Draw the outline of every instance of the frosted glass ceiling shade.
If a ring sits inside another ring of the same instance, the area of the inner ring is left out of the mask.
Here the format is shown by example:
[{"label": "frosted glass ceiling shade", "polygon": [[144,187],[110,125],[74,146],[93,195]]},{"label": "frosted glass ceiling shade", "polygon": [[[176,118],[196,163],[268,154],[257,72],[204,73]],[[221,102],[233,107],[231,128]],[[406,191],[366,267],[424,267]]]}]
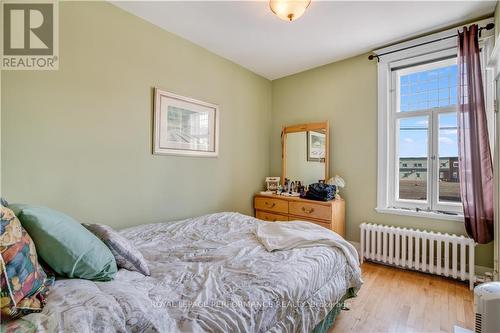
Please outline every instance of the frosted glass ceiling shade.
[{"label": "frosted glass ceiling shade", "polygon": [[280,18],[287,21],[292,21],[297,19],[302,16],[312,0],[307,0],[303,1],[299,0],[270,0],[269,4],[271,11]]}]

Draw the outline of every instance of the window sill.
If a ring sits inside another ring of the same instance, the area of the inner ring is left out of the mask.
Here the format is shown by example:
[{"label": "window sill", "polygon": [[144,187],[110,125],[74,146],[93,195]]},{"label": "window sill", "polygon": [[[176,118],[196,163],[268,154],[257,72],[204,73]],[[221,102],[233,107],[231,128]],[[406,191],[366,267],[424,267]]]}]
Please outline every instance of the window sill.
[{"label": "window sill", "polygon": [[416,211],[403,209],[391,208],[374,208],[378,213],[399,215],[426,218],[461,222],[465,221],[463,215],[452,215],[441,213],[421,211]]}]

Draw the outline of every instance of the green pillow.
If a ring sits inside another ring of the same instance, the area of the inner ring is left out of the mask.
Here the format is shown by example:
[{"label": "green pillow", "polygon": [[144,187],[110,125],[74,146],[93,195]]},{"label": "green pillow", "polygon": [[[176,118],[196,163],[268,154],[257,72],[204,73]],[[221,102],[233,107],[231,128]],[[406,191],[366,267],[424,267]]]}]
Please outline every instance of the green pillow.
[{"label": "green pillow", "polygon": [[45,207],[17,204],[13,204],[8,206],[13,210],[35,243],[38,255],[58,274],[71,278],[78,278],[101,281],[108,281],[113,279],[117,271],[117,267],[115,259],[108,247],[93,234],[70,216]]}]

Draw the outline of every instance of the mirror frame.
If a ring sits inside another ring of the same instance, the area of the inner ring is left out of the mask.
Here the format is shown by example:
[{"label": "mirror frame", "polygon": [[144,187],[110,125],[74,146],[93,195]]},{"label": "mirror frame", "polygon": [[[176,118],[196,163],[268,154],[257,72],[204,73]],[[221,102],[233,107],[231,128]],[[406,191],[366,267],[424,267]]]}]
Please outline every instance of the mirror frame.
[{"label": "mirror frame", "polygon": [[282,152],[281,161],[282,165],[281,166],[282,170],[281,175],[282,176],[281,181],[283,184],[286,177],[286,134],[292,133],[312,131],[325,130],[325,183],[329,178],[329,124],[327,120],[323,122],[310,123],[295,125],[287,126],[282,128],[281,137]]}]

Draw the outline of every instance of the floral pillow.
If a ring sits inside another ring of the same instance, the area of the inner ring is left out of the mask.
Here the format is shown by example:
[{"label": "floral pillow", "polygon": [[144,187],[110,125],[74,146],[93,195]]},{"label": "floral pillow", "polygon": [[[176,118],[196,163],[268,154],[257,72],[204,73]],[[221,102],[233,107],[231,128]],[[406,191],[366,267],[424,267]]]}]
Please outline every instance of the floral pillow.
[{"label": "floral pillow", "polygon": [[13,212],[7,207],[0,205],[0,250],[1,254],[0,261],[0,305],[2,322],[6,319],[13,319],[28,313],[41,311],[45,303],[45,297],[53,283],[53,278],[47,278],[47,276],[38,262],[35,246],[31,238]]},{"label": "floral pillow", "polygon": [[106,225],[94,224],[83,224],[86,228],[101,240],[108,247],[115,258],[118,267],[133,271],[137,271],[149,277],[150,273],[147,263],[144,258],[137,248],[127,239],[110,227]]}]

